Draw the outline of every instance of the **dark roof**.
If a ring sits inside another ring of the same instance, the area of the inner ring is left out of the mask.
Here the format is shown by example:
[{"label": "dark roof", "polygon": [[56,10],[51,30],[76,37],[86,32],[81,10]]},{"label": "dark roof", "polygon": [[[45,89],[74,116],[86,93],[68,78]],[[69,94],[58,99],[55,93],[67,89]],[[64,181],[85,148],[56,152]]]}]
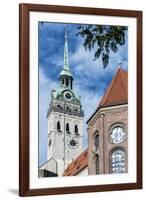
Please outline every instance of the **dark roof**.
[{"label": "dark roof", "polygon": [[97,112],[100,108],[111,106],[121,105],[123,104],[127,104],[128,102],[128,75],[127,71],[124,70],[120,68],[118,68],[118,69],[115,76],[113,78],[110,84],[106,90],[104,95],[101,100],[96,110],[93,114],[93,115],[88,119],[87,124]]},{"label": "dark roof", "polygon": [[81,171],[88,166],[88,149],[87,149],[81,153],[73,162],[68,165],[63,174],[63,176],[74,176],[80,172]]}]

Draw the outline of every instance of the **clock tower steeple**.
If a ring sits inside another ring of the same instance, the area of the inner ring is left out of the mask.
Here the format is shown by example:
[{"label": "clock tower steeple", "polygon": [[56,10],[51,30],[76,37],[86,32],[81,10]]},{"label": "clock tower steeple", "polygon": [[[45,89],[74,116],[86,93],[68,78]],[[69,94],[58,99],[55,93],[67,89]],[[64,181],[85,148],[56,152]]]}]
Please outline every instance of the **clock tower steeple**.
[{"label": "clock tower steeple", "polygon": [[47,170],[56,174],[61,177],[68,164],[72,162],[82,151],[83,135],[83,122],[84,114],[81,103],[81,99],[73,90],[73,76],[71,72],[69,63],[68,44],[68,40],[67,33],[65,30],[64,59],[63,68],[59,75],[60,87],[56,90],[52,90],[51,95],[51,99],[47,115],[48,123],[48,157]]}]

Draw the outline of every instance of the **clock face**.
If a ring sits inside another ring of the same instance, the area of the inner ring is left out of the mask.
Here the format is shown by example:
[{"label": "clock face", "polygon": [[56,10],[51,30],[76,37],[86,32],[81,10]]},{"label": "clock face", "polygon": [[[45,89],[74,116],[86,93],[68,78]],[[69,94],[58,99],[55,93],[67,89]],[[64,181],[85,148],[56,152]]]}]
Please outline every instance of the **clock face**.
[{"label": "clock face", "polygon": [[111,135],[111,137],[112,143],[117,144],[118,144],[124,141],[125,139],[126,134],[123,128],[119,126],[118,126],[114,128],[113,129]]},{"label": "clock face", "polygon": [[74,149],[77,148],[78,144],[79,144],[77,139],[72,137],[70,137],[67,142],[67,144],[70,148]]},{"label": "clock face", "polygon": [[69,101],[72,99],[72,93],[68,91],[67,90],[64,94],[65,99]]}]

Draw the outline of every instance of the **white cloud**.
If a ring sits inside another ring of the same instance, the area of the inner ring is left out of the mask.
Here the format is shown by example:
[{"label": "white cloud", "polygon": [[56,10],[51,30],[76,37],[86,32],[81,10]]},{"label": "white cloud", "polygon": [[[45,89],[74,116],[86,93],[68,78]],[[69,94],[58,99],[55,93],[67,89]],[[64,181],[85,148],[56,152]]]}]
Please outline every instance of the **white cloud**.
[{"label": "white cloud", "polygon": [[48,82],[48,76],[47,78],[43,71],[41,66],[39,66],[39,85],[42,86],[46,85]]},{"label": "white cloud", "polygon": [[127,46],[126,44],[120,47],[119,45],[119,49],[117,53],[115,53],[111,52],[110,54],[109,65],[104,70],[103,65],[101,58],[97,59],[98,60],[93,61],[94,57],[95,48],[90,51],[85,49],[83,45],[83,43],[79,43],[77,48],[75,52],[71,54],[70,58],[70,62],[74,67],[77,73],[82,73],[82,75],[91,76],[94,78],[95,78],[98,76],[104,76],[110,74],[108,73],[113,73],[115,72],[118,65],[118,63],[121,59],[122,63],[122,67],[126,69],[127,69],[127,61],[125,61],[125,54],[127,51]]}]

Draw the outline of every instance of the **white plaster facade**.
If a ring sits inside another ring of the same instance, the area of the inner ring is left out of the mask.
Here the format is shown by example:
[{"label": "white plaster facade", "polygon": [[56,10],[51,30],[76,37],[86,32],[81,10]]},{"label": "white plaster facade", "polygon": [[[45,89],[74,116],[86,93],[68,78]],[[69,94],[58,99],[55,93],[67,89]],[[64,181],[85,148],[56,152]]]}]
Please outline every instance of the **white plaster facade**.
[{"label": "white plaster facade", "polygon": [[[68,113],[63,113],[52,111],[49,116],[48,119],[48,160],[50,160],[50,158],[54,158],[57,162],[58,168],[58,172],[56,173],[60,176],[62,175],[64,171],[68,164],[72,162],[82,151],[83,139],[83,117],[67,114]],[[78,143],[77,144],[74,148],[71,147],[69,143],[71,139],[76,139],[74,140]],[[60,130],[62,131],[57,131],[57,122],[60,122],[61,129]],[[66,133],[66,126],[67,122],[69,125],[70,133]],[[75,133],[75,128],[76,124],[78,128],[78,134]],[[71,107],[69,104],[67,105]]]}]

